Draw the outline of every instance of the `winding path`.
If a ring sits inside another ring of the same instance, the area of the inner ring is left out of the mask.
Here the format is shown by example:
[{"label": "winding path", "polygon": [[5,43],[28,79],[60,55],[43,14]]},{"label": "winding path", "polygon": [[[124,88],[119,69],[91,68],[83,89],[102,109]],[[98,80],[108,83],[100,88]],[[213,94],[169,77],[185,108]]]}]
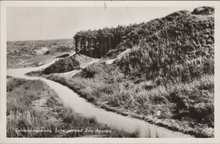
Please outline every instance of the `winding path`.
[{"label": "winding path", "polygon": [[103,123],[108,125],[110,127],[116,129],[123,130],[127,132],[138,132],[140,137],[173,137],[175,138],[192,137],[191,135],[187,135],[179,132],[177,132],[145,122],[145,121],[125,116],[104,110],[104,109],[99,108],[88,102],[77,94],[67,87],[56,82],[40,77],[32,77],[25,75],[27,73],[33,71],[39,70],[48,66],[52,63],[52,62],[45,65],[38,67],[34,68],[30,68],[8,69],[7,71],[7,75],[18,78],[26,79],[31,80],[41,80],[43,81],[54,90],[66,106],[67,106],[71,107],[74,111],[75,112],[79,113],[86,117],[95,117],[99,123]]}]

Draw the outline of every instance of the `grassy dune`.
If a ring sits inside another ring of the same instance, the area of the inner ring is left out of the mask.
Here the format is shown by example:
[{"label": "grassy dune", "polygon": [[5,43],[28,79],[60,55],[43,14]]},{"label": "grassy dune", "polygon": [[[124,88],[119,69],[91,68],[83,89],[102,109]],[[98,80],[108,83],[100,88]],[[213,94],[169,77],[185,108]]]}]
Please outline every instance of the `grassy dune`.
[{"label": "grassy dune", "polygon": [[8,78],[7,87],[7,137],[77,137],[81,136],[98,137],[137,137],[139,133],[132,133],[130,134],[123,131],[112,129],[105,125],[97,123],[96,118],[86,118],[76,113],[72,109],[65,107],[61,101],[57,96],[55,92],[42,82],[37,80],[27,80],[12,78]]},{"label": "grassy dune", "polygon": [[[67,78],[62,77],[62,74],[55,76],[51,74],[48,78],[59,82],[69,87],[91,102],[112,111],[116,111],[122,114],[130,115],[182,132],[192,134],[198,137],[214,137],[214,14],[214,9],[210,7],[196,8],[193,12],[185,11],[175,12],[163,18],[153,20],[149,22],[123,28],[128,32],[114,50],[110,51],[101,61],[90,66],[84,69],[79,73],[72,77]],[[111,64],[106,64],[105,60],[114,57],[119,53],[127,49],[131,49],[130,51],[115,61]]]}]

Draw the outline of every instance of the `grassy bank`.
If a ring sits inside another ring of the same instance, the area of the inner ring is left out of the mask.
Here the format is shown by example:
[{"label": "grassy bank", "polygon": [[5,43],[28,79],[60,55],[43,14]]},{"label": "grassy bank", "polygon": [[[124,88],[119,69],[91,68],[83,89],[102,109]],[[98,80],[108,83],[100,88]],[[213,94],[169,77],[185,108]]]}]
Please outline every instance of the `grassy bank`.
[{"label": "grassy bank", "polygon": [[130,134],[123,131],[113,129],[103,124],[98,123],[95,118],[86,118],[75,112],[71,109],[63,105],[61,101],[57,96],[55,92],[42,82],[37,80],[28,80],[18,79],[10,77],[7,82],[7,137],[78,137],[82,136],[97,137],[138,137],[138,133],[132,133]]}]

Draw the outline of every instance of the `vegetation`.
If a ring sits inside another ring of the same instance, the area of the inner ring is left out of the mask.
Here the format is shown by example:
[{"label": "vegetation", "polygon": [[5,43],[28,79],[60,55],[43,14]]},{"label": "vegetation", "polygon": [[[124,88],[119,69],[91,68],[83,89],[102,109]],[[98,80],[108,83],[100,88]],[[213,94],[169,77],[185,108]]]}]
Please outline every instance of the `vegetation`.
[{"label": "vegetation", "polygon": [[[213,137],[214,133],[214,80],[214,9],[209,7],[196,8],[193,12],[185,11],[181,11],[173,13],[163,18],[153,20],[149,22],[126,27],[120,27],[117,33],[122,35],[122,39],[115,49],[109,51],[100,62],[92,65],[82,70],[82,72],[77,74],[71,78],[62,78],[62,76],[48,76],[48,78],[59,82],[71,88],[83,97],[99,106],[121,113],[128,113],[133,116],[141,118],[154,123],[157,118],[157,124],[176,130],[192,134],[198,137]],[[105,60],[116,56],[127,48],[132,50],[111,64],[106,64]],[[98,36],[97,31],[90,31],[86,32],[80,32],[76,35],[87,35]],[[102,33],[107,33],[105,28]],[[114,29],[108,29],[110,33]]]},{"label": "vegetation", "polygon": [[[21,79],[9,78],[7,85],[7,136],[10,137],[77,137],[81,136],[108,137],[136,137],[139,135],[136,133],[127,133],[123,131],[119,131],[108,127],[102,124],[97,123],[96,118],[86,118],[72,111],[72,109],[65,107],[54,91],[50,89],[47,85],[42,82],[38,80],[25,80]],[[98,129],[107,131],[109,132],[98,133],[94,131]],[[88,129],[95,130],[92,132],[87,132],[86,128]]]}]

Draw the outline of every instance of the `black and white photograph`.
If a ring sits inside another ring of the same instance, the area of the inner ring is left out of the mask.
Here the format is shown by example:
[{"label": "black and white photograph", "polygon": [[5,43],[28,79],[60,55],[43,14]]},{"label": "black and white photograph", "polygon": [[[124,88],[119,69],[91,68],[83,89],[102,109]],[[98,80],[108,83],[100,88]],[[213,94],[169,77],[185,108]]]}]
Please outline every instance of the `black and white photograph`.
[{"label": "black and white photograph", "polygon": [[137,140],[141,138],[170,138],[197,139],[201,138],[212,139],[217,138],[216,131],[216,113],[215,74],[215,59],[216,40],[216,22],[218,3],[214,6],[211,2],[206,4],[195,2],[191,5],[177,3],[177,6],[163,2],[165,6],[157,4],[152,5],[148,2],[119,2],[102,1],[98,2],[90,2],[80,5],[73,1],[71,5],[60,6],[54,2],[46,5],[42,2],[35,5],[13,5],[13,1],[4,7],[5,12],[5,23],[1,20],[1,24],[5,26],[5,49],[1,46],[1,51],[5,53],[5,61],[1,56],[1,79],[5,69],[5,93],[1,85],[1,104],[5,104],[4,110],[5,124],[4,136],[8,139],[19,138],[47,138],[51,139],[58,138],[78,138],[82,139],[89,138],[111,138]]}]

